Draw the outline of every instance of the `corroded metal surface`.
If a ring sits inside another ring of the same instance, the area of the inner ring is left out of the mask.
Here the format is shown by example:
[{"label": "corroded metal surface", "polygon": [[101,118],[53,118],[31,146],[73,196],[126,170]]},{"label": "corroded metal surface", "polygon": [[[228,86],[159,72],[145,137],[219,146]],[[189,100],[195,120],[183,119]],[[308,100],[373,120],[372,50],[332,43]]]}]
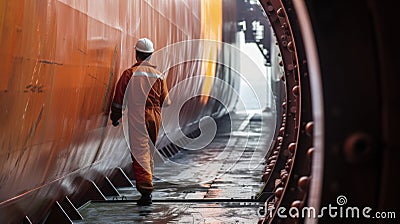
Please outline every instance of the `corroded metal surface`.
[{"label": "corroded metal surface", "polygon": [[[61,200],[68,195],[74,201],[80,201],[80,197],[87,189],[87,181],[93,181],[99,184],[105,177],[113,175],[113,169],[120,167],[129,173],[131,160],[123,135],[122,128],[111,127],[108,117],[108,110],[116,81],[123,70],[135,63],[133,45],[139,37],[148,37],[154,41],[156,50],[177,42],[201,38],[221,42],[229,36],[228,43],[234,43],[236,39],[224,32],[232,33],[235,29],[226,29],[223,23],[232,23],[235,19],[234,13],[226,12],[222,14],[222,3],[230,9],[235,9],[234,2],[224,1],[146,1],[70,0],[18,0],[14,1],[1,1],[0,6],[0,65],[1,69],[0,82],[0,119],[3,120],[0,135],[0,220],[8,222],[19,222],[27,215],[32,222],[38,222],[44,218],[57,199]],[[194,66],[186,65],[168,71],[169,75],[167,80],[169,88],[185,78],[206,73],[226,80],[234,86],[238,86],[238,80],[211,61]],[[182,127],[199,119],[200,114],[223,113],[222,107],[204,99],[191,102],[182,119]],[[190,84],[185,91],[190,94],[190,89],[202,85],[206,93],[212,88],[212,83],[204,81]],[[200,51],[206,58],[211,60],[224,55],[215,53],[211,56],[206,51]],[[220,94],[230,99],[233,104],[224,106],[231,108],[236,100],[230,93],[225,92]],[[198,52],[187,45],[184,51],[188,54]],[[161,136],[160,147],[168,143]],[[172,58],[165,58],[167,62]]]}]

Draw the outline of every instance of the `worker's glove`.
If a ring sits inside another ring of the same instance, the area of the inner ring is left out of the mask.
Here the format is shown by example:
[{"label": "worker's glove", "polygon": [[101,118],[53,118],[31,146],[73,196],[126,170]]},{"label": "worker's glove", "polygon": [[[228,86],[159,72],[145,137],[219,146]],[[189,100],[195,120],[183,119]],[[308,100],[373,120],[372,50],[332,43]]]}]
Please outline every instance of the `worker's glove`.
[{"label": "worker's glove", "polygon": [[111,109],[110,119],[111,119],[113,126],[118,126],[119,124],[119,120],[122,116],[122,109],[116,108],[112,106]]}]

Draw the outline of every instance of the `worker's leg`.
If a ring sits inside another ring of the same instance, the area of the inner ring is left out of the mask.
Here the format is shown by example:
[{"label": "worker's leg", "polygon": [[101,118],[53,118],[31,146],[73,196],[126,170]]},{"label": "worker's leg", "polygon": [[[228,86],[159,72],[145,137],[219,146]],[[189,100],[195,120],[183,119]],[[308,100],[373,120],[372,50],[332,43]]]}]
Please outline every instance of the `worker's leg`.
[{"label": "worker's leg", "polygon": [[143,195],[144,194],[151,194],[154,188],[152,181],[152,173],[149,172],[145,169],[143,167],[134,157],[133,160],[133,167],[135,175],[136,185],[137,190]]},{"label": "worker's leg", "polygon": [[151,170],[153,173],[154,165],[154,155],[156,148],[155,146],[157,139],[160,126],[160,122],[161,118],[159,110],[153,110],[155,109],[151,110],[146,110],[146,126],[150,141],[149,143],[150,147],[150,162]]},{"label": "worker's leg", "polygon": [[[148,137],[148,145],[149,147],[145,149],[140,153],[136,149],[136,154],[141,154],[139,162],[133,157],[133,164],[135,175],[136,183],[136,187],[142,196],[138,201],[138,205],[147,205],[151,204],[151,194],[154,189],[152,181],[152,174],[154,166],[154,163],[155,143],[156,142],[159,128],[160,119],[159,112],[151,110],[146,110],[146,126]],[[147,169],[143,168],[145,164]]]}]

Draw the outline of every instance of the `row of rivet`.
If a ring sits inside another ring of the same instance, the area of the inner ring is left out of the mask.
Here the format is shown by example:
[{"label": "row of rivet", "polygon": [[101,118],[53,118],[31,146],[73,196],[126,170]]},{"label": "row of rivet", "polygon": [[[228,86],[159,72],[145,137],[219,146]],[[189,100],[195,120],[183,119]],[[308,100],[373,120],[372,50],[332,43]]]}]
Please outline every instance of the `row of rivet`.
[{"label": "row of rivet", "polygon": [[[265,202],[268,210],[274,207],[276,207],[280,200],[283,196],[289,179],[294,160],[294,156],[296,152],[296,138],[297,122],[299,122],[298,98],[300,97],[300,88],[297,77],[295,77],[297,66],[294,59],[295,46],[293,41],[288,23],[288,20],[282,3],[278,0],[260,0],[262,5],[268,16],[275,31],[281,50],[281,54],[284,60],[279,62],[279,65],[285,68],[285,73],[281,78],[283,82],[286,82],[286,86],[291,92],[287,91],[287,99],[283,102],[282,107],[285,112],[282,115],[282,124],[279,130],[275,146],[267,161],[266,169],[262,177],[262,181],[275,181],[274,191],[274,197],[270,200]],[[299,179],[299,188],[301,185],[301,189],[306,189],[309,178],[303,177]],[[277,168],[281,170],[274,170],[279,157],[285,160],[285,165],[283,169]],[[265,217],[260,219],[258,223],[265,223],[274,218],[270,213],[266,213]],[[275,180],[269,180],[273,171],[281,173]],[[286,128],[291,128],[290,133],[285,133]],[[285,141],[295,141],[283,144],[285,138],[289,139]],[[297,202],[292,205],[299,206]],[[275,15],[275,8],[279,8],[277,9]],[[287,124],[288,118],[290,122]],[[286,149],[282,150],[283,146]]]}]

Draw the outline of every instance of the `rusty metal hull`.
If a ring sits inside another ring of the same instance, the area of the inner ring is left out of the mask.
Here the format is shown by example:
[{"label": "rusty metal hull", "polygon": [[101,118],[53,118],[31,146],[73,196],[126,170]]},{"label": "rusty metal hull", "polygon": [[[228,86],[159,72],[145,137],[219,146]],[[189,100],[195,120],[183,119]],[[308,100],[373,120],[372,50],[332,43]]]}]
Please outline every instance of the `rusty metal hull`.
[{"label": "rusty metal hull", "polygon": [[[224,41],[228,36],[231,43],[235,41],[230,34],[226,36],[222,23],[235,19],[233,15],[223,14],[215,25],[207,30],[203,24],[209,19],[209,8],[222,12],[222,4],[232,9],[234,1],[123,1],[89,0],[82,1],[65,0],[17,0],[0,2],[0,48],[1,66],[0,85],[0,117],[2,124],[0,135],[0,219],[2,223],[20,223],[26,216],[34,223],[44,219],[55,202],[67,196],[73,196],[85,190],[83,179],[95,182],[112,174],[115,168],[129,169],[131,161],[122,129],[111,126],[108,116],[110,103],[116,82],[122,71],[134,63],[133,45],[138,38],[145,36],[154,39],[156,50],[180,41],[204,38],[216,41]],[[190,102],[193,110],[184,112],[183,126],[199,118],[200,108],[203,114],[214,114],[224,108],[211,101],[205,104],[195,100]],[[180,79],[200,73],[201,66],[187,66],[179,69],[182,75],[178,78],[168,78],[168,86],[174,85]],[[228,76],[227,81],[237,88],[239,80]],[[159,148],[169,143],[161,135]],[[221,36],[209,35],[215,31],[209,29],[219,29]],[[223,69],[218,69],[216,76],[224,78]],[[236,98],[231,96],[229,108],[233,108]]]}]

